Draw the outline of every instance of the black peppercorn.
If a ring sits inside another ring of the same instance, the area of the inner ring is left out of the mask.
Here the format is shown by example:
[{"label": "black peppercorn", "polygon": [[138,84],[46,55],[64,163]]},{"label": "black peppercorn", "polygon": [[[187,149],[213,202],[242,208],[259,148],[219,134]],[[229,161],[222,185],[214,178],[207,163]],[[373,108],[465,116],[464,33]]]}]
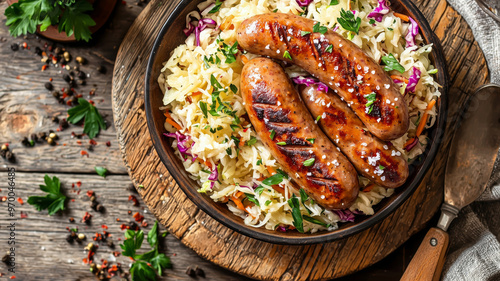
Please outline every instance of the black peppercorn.
[{"label": "black peppercorn", "polygon": [[13,153],[9,150],[10,151],[6,151],[5,156],[6,160],[8,160],[10,162],[15,162],[15,157]]},{"label": "black peppercorn", "polygon": [[82,79],[86,79],[86,75],[83,71],[79,71],[78,70],[77,75],[78,78],[84,80]]},{"label": "black peppercorn", "polygon": [[70,102],[74,105],[78,105],[79,103],[78,102],[78,98],[74,96],[70,99]]},{"label": "black peppercorn", "polygon": [[188,266],[185,273],[189,276],[191,277],[195,277],[196,275],[195,270],[194,270],[189,266]]},{"label": "black peppercorn", "polygon": [[69,125],[66,119],[63,119],[59,121],[59,125],[61,129],[65,129],[69,127]]},{"label": "black peppercorn", "polygon": [[101,65],[97,67],[97,71],[102,74],[104,74],[108,71],[107,70],[103,65]]},{"label": "black peppercorn", "polygon": [[57,91],[53,91],[52,94],[53,97],[58,98],[60,97],[60,93]]},{"label": "black peppercorn", "polygon": [[133,221],[130,221],[128,226],[130,226],[128,227],[132,230],[134,230],[138,229],[138,225]]},{"label": "black peppercorn", "polygon": [[8,265],[10,264],[10,258],[9,254],[7,254],[2,257],[2,262],[3,262]]},{"label": "black peppercorn", "polygon": [[97,204],[96,209],[96,211],[101,212],[105,211],[104,210],[104,206],[100,204]]},{"label": "black peppercorn", "polygon": [[205,276],[205,274],[203,270],[197,266],[195,270],[196,275],[204,278]]},{"label": "black peppercorn", "polygon": [[0,150],[0,155],[2,158],[6,158],[6,156],[7,150]]},{"label": "black peppercorn", "polygon": [[38,45],[35,49],[35,54],[36,54],[40,56],[42,56],[42,51],[40,47],[39,49]]},{"label": "black peppercorn", "polygon": [[68,234],[66,237],[66,241],[69,243],[71,243],[75,240],[74,239],[71,235],[72,234]]},{"label": "black peppercorn", "polygon": [[63,76],[63,80],[64,80],[69,83],[72,79],[73,78],[69,76],[71,75],[65,74]]},{"label": "black peppercorn", "polygon": [[61,54],[62,51],[60,47],[56,47],[54,50],[54,53],[57,55]]},{"label": "black peppercorn", "polygon": [[21,142],[22,144],[22,145],[26,146],[30,146],[30,143],[27,137],[24,137]]},{"label": "black peppercorn", "polygon": [[11,44],[11,50],[14,51],[18,51],[19,49],[19,44],[15,43]]},{"label": "black peppercorn", "polygon": [[93,210],[96,210],[98,205],[99,204],[95,201],[91,201],[90,206]]},{"label": "black peppercorn", "polygon": [[112,240],[107,240],[106,243],[107,241],[107,246],[110,248],[114,248],[114,244]]},{"label": "black peppercorn", "polygon": [[73,223],[75,221],[73,217],[70,217],[69,220],[69,222]]},{"label": "black peppercorn", "polygon": [[78,81],[79,85],[84,86],[86,85],[86,81],[84,80],[80,80]]},{"label": "black peppercorn", "polygon": [[38,136],[37,135],[33,133],[33,134],[30,135],[30,139],[34,142],[38,142]]},{"label": "black peppercorn", "polygon": [[46,138],[46,133],[45,132],[41,132],[38,134],[38,138],[41,140],[45,140]]},{"label": "black peppercorn", "polygon": [[50,91],[53,90],[53,86],[52,83],[48,82],[45,83],[45,88]]},{"label": "black peppercorn", "polygon": [[53,116],[55,117],[52,117],[52,122],[57,123],[59,123],[59,118],[57,116]]}]

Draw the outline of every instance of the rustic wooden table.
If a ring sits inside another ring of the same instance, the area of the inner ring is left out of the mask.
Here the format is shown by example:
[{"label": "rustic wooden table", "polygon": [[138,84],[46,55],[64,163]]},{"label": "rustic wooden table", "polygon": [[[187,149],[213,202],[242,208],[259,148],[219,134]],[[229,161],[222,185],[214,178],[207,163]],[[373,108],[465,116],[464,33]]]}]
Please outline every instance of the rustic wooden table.
[{"label": "rustic wooden table", "polygon": [[[57,129],[58,125],[51,121],[52,117],[66,118],[69,106],[59,103],[43,85],[51,79],[56,90],[68,86],[61,76],[69,72],[51,64],[45,71],[41,71],[43,64],[35,51],[36,47],[43,48],[54,45],[51,41],[34,36],[11,38],[5,25],[5,17],[1,15],[0,34],[0,144],[9,143],[16,160],[14,164],[0,158],[0,197],[7,196],[7,168],[15,167],[15,197],[27,201],[28,195],[43,195],[39,188],[45,174],[59,177],[66,194],[69,198],[65,211],[50,217],[46,211],[38,212],[29,204],[16,201],[15,221],[9,221],[7,202],[0,202],[0,257],[9,250],[8,237],[15,237],[15,274],[8,272],[6,264],[0,263],[0,271],[5,277],[14,275],[21,280],[95,280],[94,276],[89,272],[89,265],[83,263],[85,245],[91,241],[94,234],[103,232],[103,225],[107,226],[115,245],[114,249],[103,243],[97,251],[95,260],[108,259],[112,264],[121,263],[126,272],[131,261],[124,256],[113,257],[112,251],[121,251],[118,245],[124,237],[120,225],[134,220],[129,213],[141,212],[150,226],[144,228],[147,233],[155,220],[137,195],[140,205],[135,207],[129,199],[134,193],[116,141],[116,132],[113,124],[111,108],[111,81],[113,65],[117,50],[126,32],[143,7],[136,5],[136,1],[127,0],[118,4],[112,17],[105,27],[94,36],[94,40],[88,44],[54,44],[71,52],[73,59],[70,65],[76,65],[74,57],[83,56],[88,62],[79,68],[89,75],[86,86],[77,86],[76,92],[82,94],[85,99],[92,99],[103,116],[108,128],[96,138],[97,144],[89,148],[89,140],[86,136],[81,139],[72,138],[72,133],[82,134],[82,127],[73,125],[58,133],[58,145],[52,147],[46,143],[37,143],[32,147],[23,147],[21,140],[33,133],[46,132]],[[185,274],[186,268],[198,266],[204,270],[207,280],[249,280],[202,259],[172,236],[168,236],[162,243],[162,249],[171,259],[174,268],[165,272],[162,280],[188,280],[192,278]],[[423,236],[421,232],[379,264],[340,280],[399,280]],[[88,237],[82,244],[68,243],[65,239],[68,234],[67,228],[77,228]],[[103,214],[90,209],[90,201],[86,193],[89,189],[95,191],[99,201],[105,208]],[[94,172],[94,166],[103,166],[109,170],[109,175],[104,179]],[[90,225],[80,222],[86,211],[93,215]],[[12,43],[27,43],[28,49],[11,50]],[[108,70],[104,75],[96,70],[101,64]],[[0,12],[8,6],[0,0]],[[15,223],[15,231],[9,230],[10,223]],[[76,218],[74,223],[69,222],[70,217]],[[88,95],[95,88],[95,96]],[[82,156],[82,150],[89,154]]]}]

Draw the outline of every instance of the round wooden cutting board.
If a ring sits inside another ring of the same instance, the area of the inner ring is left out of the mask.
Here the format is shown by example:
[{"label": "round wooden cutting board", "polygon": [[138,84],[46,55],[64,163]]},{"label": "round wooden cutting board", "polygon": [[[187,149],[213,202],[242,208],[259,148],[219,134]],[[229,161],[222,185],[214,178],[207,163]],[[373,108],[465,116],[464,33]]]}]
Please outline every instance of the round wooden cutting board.
[{"label": "round wooden cutting board", "polygon": [[464,19],[443,0],[419,0],[413,1],[428,19],[431,27],[442,42],[450,79],[448,123],[442,146],[433,165],[416,191],[402,206],[380,223],[358,234],[332,243],[303,246],[291,246],[275,245],[248,238],[225,227],[197,208],[178,187],[159,158],[153,146],[146,123],[144,107],[144,88],[147,59],[160,28],[179,0],[153,0],[135,21],[122,43],[115,64],[113,76],[113,108],[115,124],[123,157],[131,177],[149,208],[169,231],[201,256],[219,265],[241,274],[254,278],[268,280],[321,280],[339,277],[358,271],[384,258],[425,225],[438,209],[442,201],[443,174],[456,113],[476,87],[488,81],[488,72],[484,57]]}]

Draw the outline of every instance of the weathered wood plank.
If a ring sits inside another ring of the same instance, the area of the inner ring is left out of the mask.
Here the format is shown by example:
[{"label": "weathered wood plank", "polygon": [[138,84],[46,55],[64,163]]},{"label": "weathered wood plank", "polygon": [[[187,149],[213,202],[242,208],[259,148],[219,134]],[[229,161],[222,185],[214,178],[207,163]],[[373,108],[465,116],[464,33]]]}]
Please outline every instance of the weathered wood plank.
[{"label": "weathered wood plank", "polygon": [[[352,273],[380,260],[394,250],[412,235],[422,228],[437,210],[442,199],[443,174],[447,156],[447,150],[453,131],[454,118],[467,97],[479,83],[486,83],[488,75],[484,58],[473,38],[470,29],[462,18],[444,0],[436,1],[415,1],[424,12],[444,47],[444,54],[448,64],[452,84],[448,96],[451,101],[448,117],[447,129],[442,146],[431,169],[419,187],[406,203],[382,222],[359,234],[337,242],[312,246],[285,246],[273,245],[247,238],[224,227],[196,208],[177,187],[154,151],[145,124],[143,97],[145,60],[158,31],[150,28],[157,22],[161,24],[179,0],[166,5],[150,6],[141,13],[121,46],[114,71],[113,102],[115,122],[124,159],[134,181],[145,185],[141,193],[145,201],[163,224],[187,246],[194,249],[198,254],[218,264],[247,276],[265,280],[315,280],[341,276]],[[159,204],[167,197],[169,207]]]},{"label": "weathered wood plank", "polygon": [[[149,232],[155,219],[137,194],[128,190],[130,183],[129,177],[124,175],[110,176],[104,178],[94,175],[48,174],[52,176],[57,176],[61,181],[63,189],[68,197],[67,208],[63,213],[52,216],[48,216],[46,211],[38,212],[30,204],[21,205],[16,201],[16,256],[16,276],[18,280],[96,280],[89,271],[89,266],[83,263],[82,259],[86,257],[82,249],[92,240],[92,236],[97,232],[102,233],[101,225],[106,224],[115,245],[114,249],[109,248],[105,243],[100,245],[96,253],[97,261],[102,258],[107,259],[112,255],[112,251],[121,251],[119,238],[123,240],[124,235],[119,225],[134,220],[128,211],[139,212],[143,215],[150,225],[144,231]],[[235,274],[218,267],[207,261],[197,256],[195,252],[185,247],[172,235],[168,235],[162,245],[164,251],[171,259],[173,266],[173,270],[168,270],[160,280],[185,280],[190,278],[184,273],[188,266],[199,266],[205,271],[208,280],[241,280]],[[37,186],[43,183],[43,173],[34,173],[16,172],[16,196],[21,198],[26,202],[29,195],[44,195]],[[6,202],[0,202],[0,254],[2,258],[7,249],[7,240],[9,236],[8,223],[8,215]],[[77,243],[69,244],[65,239],[68,232],[65,227],[78,228],[80,233],[84,233],[88,237],[81,245]],[[89,205],[90,201],[86,193],[89,189],[96,192],[97,199],[105,208],[105,213],[100,213],[92,210]],[[126,271],[130,262],[129,258],[120,255],[115,262],[120,262]],[[93,216],[89,225],[79,222],[87,211]],[[140,206],[135,206],[127,199],[130,194],[135,194],[140,201]],[[71,184],[82,181],[80,195],[72,191]],[[5,264],[0,263],[0,272],[7,273]],[[3,185],[0,196],[7,196],[7,190]],[[20,211],[27,213],[28,217],[20,220]],[[0,173],[6,179],[6,171],[2,169]],[[70,217],[76,218],[74,224],[68,221]],[[147,250],[145,241],[142,250]]]}]

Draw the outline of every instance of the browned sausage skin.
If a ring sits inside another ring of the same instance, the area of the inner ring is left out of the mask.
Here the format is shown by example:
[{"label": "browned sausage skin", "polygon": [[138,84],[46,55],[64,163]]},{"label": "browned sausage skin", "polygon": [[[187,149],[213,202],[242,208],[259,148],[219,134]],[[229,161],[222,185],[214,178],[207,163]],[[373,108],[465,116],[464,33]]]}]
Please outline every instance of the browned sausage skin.
[{"label": "browned sausage skin", "polygon": [[363,124],[350,108],[335,94],[331,92],[326,92],[319,90],[317,86],[311,86],[309,87],[301,86],[300,92],[302,99],[313,116],[322,116],[318,123],[328,137],[340,148],[357,170],[359,173],[381,186],[389,188],[395,188],[401,186],[406,180],[409,174],[407,162],[401,155],[390,143],[386,143],[373,136],[365,128]]},{"label": "browned sausage skin", "polygon": [[[267,58],[258,58],[250,61],[243,67],[240,88],[249,118],[261,140],[284,169],[317,203],[328,209],[341,209],[348,208],[357,197],[359,188],[356,170],[352,165],[324,134],[315,123],[307,109],[300,99],[299,94],[280,65]],[[310,166],[305,166],[304,162],[309,159],[314,159],[314,163]],[[275,133],[274,138],[270,138],[273,129]]]},{"label": "browned sausage skin", "polygon": [[[387,75],[384,70],[353,43],[334,32],[329,30],[324,34],[312,32],[316,22],[302,17],[288,14],[273,13],[254,16],[244,21],[237,30],[237,39],[240,46],[249,52],[291,62],[301,67],[326,84],[343,98],[359,117],[368,129],[373,134],[383,140],[393,140],[405,134],[409,127],[407,106],[397,87]],[[372,110],[368,113],[366,96],[372,93],[376,93],[376,98]],[[284,57],[285,51],[290,55],[291,60]]]}]

